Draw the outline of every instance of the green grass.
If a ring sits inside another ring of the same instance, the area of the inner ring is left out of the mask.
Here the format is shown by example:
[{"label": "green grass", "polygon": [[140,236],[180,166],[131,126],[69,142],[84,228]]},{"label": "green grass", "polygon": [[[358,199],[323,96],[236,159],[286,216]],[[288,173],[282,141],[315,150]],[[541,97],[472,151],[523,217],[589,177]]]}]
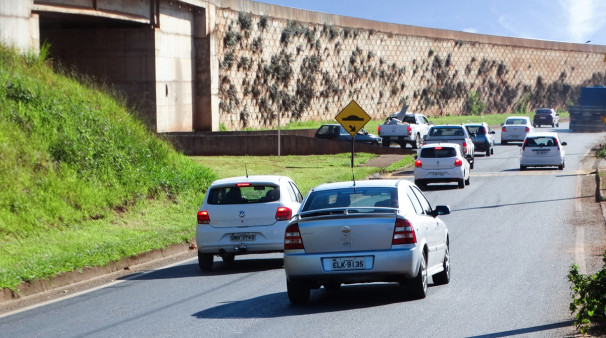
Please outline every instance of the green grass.
[{"label": "green grass", "polygon": [[193,206],[199,204],[208,185],[215,177],[209,169],[174,151],[171,146],[151,133],[105,88],[92,89],[82,84],[91,81],[53,72],[44,59],[31,56],[19,56],[11,50],[0,48],[0,192],[0,287],[16,289],[22,281],[32,281],[83,267],[103,265],[121,258],[189,240],[194,232],[191,217]]}]

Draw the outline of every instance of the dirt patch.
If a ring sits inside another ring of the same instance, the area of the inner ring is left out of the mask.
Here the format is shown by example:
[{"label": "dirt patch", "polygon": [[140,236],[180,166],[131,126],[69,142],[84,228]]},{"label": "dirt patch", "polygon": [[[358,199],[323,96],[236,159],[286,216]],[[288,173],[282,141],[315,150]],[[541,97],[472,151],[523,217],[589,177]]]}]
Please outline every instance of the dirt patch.
[{"label": "dirt patch", "polygon": [[360,166],[365,167],[376,167],[385,168],[389,166],[393,163],[394,163],[403,159],[405,155],[399,154],[382,154],[370,160],[366,163],[365,164],[361,164]]}]

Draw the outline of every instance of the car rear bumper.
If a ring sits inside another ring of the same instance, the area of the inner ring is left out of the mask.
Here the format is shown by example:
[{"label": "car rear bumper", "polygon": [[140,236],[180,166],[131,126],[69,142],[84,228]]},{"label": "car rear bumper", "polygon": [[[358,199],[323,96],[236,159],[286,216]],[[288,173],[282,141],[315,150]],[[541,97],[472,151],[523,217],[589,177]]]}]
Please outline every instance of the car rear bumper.
[{"label": "car rear bumper", "polygon": [[456,182],[460,180],[465,178],[465,173],[462,166],[449,169],[429,169],[415,168],[414,173],[414,179],[422,181],[427,183],[432,182]]},{"label": "car rear bumper", "polygon": [[[198,251],[202,253],[242,253],[279,252],[283,251],[284,245],[284,233],[289,221],[281,221],[269,226],[237,227],[229,227],[215,228],[206,224],[198,225],[196,231],[196,243],[198,247]],[[255,240],[244,240],[232,241],[231,234],[255,234]]]},{"label": "car rear bumper", "polygon": [[[391,281],[400,278],[412,278],[416,275],[421,257],[419,246],[405,248],[400,248],[382,251],[348,252],[316,254],[307,254],[301,250],[287,250],[284,254],[284,268],[288,279],[295,279],[321,282],[328,280],[344,283]],[[343,258],[346,257],[372,257],[372,266],[362,270],[351,270],[331,271],[329,261],[333,258]]]},{"label": "car rear bumper", "polygon": [[536,166],[557,166],[561,165],[564,161],[564,159],[558,156],[556,157],[551,156],[553,157],[543,157],[535,158],[537,157],[529,158],[520,158],[520,165],[529,167]]}]

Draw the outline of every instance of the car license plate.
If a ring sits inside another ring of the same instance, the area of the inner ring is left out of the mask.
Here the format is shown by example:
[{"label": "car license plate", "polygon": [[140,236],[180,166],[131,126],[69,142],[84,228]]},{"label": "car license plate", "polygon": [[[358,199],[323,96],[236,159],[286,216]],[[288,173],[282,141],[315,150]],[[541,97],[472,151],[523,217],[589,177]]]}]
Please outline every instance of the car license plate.
[{"label": "car license plate", "polygon": [[445,173],[443,172],[430,172],[430,175],[433,176],[441,177],[444,176]]},{"label": "car license plate", "polygon": [[545,155],[549,152],[546,150],[538,150],[540,151],[536,151],[534,152],[538,155]]},{"label": "car license plate", "polygon": [[331,264],[332,270],[361,270],[365,269],[365,257],[347,257],[345,258],[331,258]]},{"label": "car license plate", "polygon": [[231,241],[239,241],[237,242],[244,241],[254,241],[256,238],[256,234],[254,233],[234,233],[230,235]]},{"label": "car license plate", "polygon": [[548,118],[546,117],[540,117],[540,119],[543,119],[541,120]]}]

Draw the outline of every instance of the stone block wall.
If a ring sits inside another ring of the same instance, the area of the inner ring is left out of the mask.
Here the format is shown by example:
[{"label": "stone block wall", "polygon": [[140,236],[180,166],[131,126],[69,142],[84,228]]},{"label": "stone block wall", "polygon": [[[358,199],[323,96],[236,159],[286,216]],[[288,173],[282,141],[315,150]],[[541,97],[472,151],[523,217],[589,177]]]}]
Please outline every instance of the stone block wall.
[{"label": "stone block wall", "polygon": [[580,86],[606,84],[605,46],[589,49],[581,45],[496,37],[458,32],[422,29],[418,33],[408,26],[386,24],[322,14],[314,16],[312,12],[232,1],[229,8],[216,4],[214,30],[219,68],[219,122],[228,130],[275,127],[279,117],[282,125],[292,121],[331,120],[353,99],[374,119],[381,119],[400,110],[403,104],[409,105],[409,110],[423,113],[430,116],[469,114],[475,104],[485,104],[485,113],[505,113],[544,106],[563,108],[574,99]]}]

